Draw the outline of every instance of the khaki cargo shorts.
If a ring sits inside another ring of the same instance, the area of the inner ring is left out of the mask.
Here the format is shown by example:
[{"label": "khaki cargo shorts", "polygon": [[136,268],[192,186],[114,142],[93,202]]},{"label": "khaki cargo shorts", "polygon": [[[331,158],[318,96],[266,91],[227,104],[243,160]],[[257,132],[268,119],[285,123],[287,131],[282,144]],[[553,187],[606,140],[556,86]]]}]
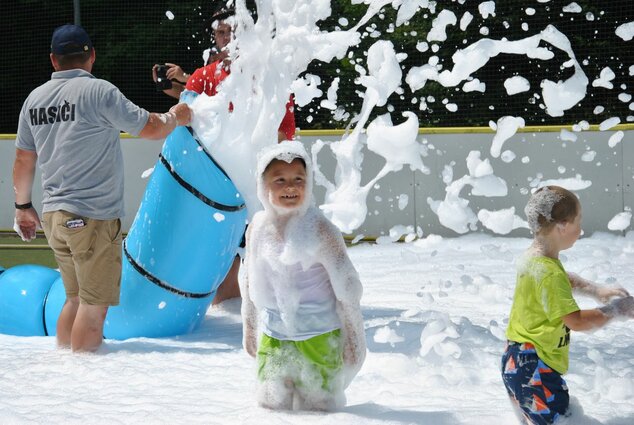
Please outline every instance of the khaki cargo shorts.
[{"label": "khaki cargo shorts", "polygon": [[42,223],[49,245],[53,250],[64,284],[67,298],[79,296],[80,303],[89,305],[112,306],[119,304],[122,257],[122,232],[120,219],[106,220],[95,220],[61,210],[43,213]]}]

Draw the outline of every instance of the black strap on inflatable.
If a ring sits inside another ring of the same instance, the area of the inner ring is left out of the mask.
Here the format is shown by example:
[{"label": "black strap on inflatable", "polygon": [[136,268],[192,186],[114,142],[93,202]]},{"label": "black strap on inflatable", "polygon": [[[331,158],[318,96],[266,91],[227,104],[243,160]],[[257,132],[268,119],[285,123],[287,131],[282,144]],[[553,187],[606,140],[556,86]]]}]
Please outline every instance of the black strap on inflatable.
[{"label": "black strap on inflatable", "polygon": [[201,293],[195,293],[191,292],[183,291],[172,286],[164,282],[150,273],[135,261],[129,253],[127,249],[127,244],[125,239],[123,242],[123,251],[127,259],[134,269],[140,274],[148,280],[161,288],[178,295],[187,298],[194,298],[196,299],[205,298],[213,294],[213,292]]},{"label": "black strap on inflatable", "polygon": [[[42,310],[42,320],[43,328],[45,336],[49,336],[46,325],[46,303],[48,299],[48,293],[47,293],[44,304],[44,308]],[[51,288],[48,290],[52,289],[52,285]]]},{"label": "black strap on inflatable", "polygon": [[228,179],[230,179],[228,175],[225,171],[216,161],[209,153],[203,145],[199,140],[194,134],[193,129],[190,127],[186,127],[192,136],[192,137],[196,142],[205,154],[214,164]]},{"label": "black strap on inflatable", "polygon": [[229,212],[233,212],[241,210],[245,208],[245,203],[237,206],[230,206],[218,203],[210,199],[203,194],[182,178],[173,168],[161,153],[159,156],[159,161],[164,165],[167,170],[181,186],[191,193],[200,200],[206,204],[216,209],[223,211]]}]

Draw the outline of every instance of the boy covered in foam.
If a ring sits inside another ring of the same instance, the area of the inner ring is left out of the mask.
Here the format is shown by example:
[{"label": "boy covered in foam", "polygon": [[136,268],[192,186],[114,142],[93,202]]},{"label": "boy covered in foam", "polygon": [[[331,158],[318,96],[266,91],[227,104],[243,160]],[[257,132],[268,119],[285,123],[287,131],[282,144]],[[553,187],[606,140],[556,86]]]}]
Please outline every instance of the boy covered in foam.
[{"label": "boy covered in foam", "polygon": [[257,174],[257,190],[264,209],[254,215],[246,233],[246,275],[239,281],[242,294],[243,342],[245,350],[257,359],[258,401],[260,405],[274,409],[332,410],[345,404],[344,389],[359,370],[365,358],[366,346],[360,303],[362,288],[357,272],[348,257],[341,233],[313,204],[312,193],[313,172],[310,158],[300,142],[288,141],[265,149],[258,155]]},{"label": "boy covered in foam", "polygon": [[[569,396],[567,386],[562,376],[568,371],[569,357],[570,331],[585,331],[602,327],[614,318],[634,318],[634,300],[625,289],[618,287],[602,287],[575,274],[566,272],[559,260],[559,252],[571,248],[581,234],[581,206],[575,194],[559,186],[546,186],[536,191],[531,197],[525,210],[530,228],[534,235],[533,243],[518,264],[517,283],[507,331],[508,342],[501,364],[502,377],[509,396],[523,423],[538,424],[549,424],[557,422],[569,413]],[[592,297],[605,305],[595,309],[580,309],[572,295],[573,291]]]}]

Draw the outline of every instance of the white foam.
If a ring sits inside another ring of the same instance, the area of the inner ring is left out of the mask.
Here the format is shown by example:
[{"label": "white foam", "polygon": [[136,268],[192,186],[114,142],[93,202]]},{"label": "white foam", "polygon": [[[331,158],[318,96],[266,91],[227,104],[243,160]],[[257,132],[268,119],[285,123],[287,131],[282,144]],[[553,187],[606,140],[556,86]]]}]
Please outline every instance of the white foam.
[{"label": "white foam", "polygon": [[486,88],[486,84],[484,82],[480,82],[480,80],[476,78],[473,79],[473,80],[465,82],[462,88],[463,91],[468,92],[478,91],[481,92],[485,92]]},{"label": "white foam", "polygon": [[320,106],[332,110],[337,110],[337,91],[339,87],[340,78],[336,76],[333,80],[330,86],[327,91],[327,99],[321,101]]},{"label": "white foam", "polygon": [[446,27],[450,25],[456,25],[457,21],[456,15],[452,12],[448,10],[444,9],[438,15],[432,22],[432,27],[427,35],[427,42],[436,41],[445,41],[447,38]]},{"label": "white foam", "polygon": [[540,182],[538,187],[554,185],[563,187],[571,191],[575,191],[582,190],[586,189],[592,185],[592,181],[588,180],[584,180],[581,175],[578,174],[574,177],[565,178],[559,179],[550,179],[544,180]]},{"label": "white foam", "polygon": [[443,179],[447,185],[445,198],[441,201],[428,197],[427,202],[431,209],[438,217],[442,225],[459,233],[465,233],[471,230],[475,230],[478,219],[476,215],[469,206],[469,201],[459,196],[466,185],[472,186],[471,194],[475,196],[498,197],[506,196],[508,192],[506,182],[493,174],[493,169],[488,159],[482,160],[480,151],[471,151],[466,160],[469,174],[451,182],[453,175],[452,168],[447,166],[445,168]]},{"label": "white foam", "polygon": [[487,19],[490,16],[494,17],[496,16],[495,11],[496,6],[494,1],[487,1],[480,3],[478,6],[478,10],[481,15],[483,19]]},{"label": "white foam", "polygon": [[409,201],[409,197],[408,195],[403,193],[398,196],[398,206],[399,210],[404,210],[407,206]]},{"label": "white foam", "polygon": [[[341,141],[327,144],[337,159],[337,166],[333,183],[316,168],[316,182],[326,188],[325,201],[320,207],[331,221],[344,232],[350,233],[364,222],[367,212],[366,198],[369,192],[379,179],[391,172],[400,170],[404,165],[409,165],[410,169],[429,173],[429,169],[421,161],[426,149],[417,141],[418,129],[418,118],[413,112],[404,112],[405,122],[394,126],[389,113],[378,117],[367,127],[367,140],[363,138],[361,132],[366,123],[373,108],[385,104],[389,95],[399,88],[402,75],[398,59],[391,41],[378,41],[369,48],[367,61],[368,73],[360,77],[359,81],[366,89],[360,117],[353,131],[343,137]],[[371,151],[383,157],[386,162],[383,168],[364,185],[361,181],[361,171],[363,160],[362,148],[366,144]],[[317,162],[318,155],[325,143],[315,143],[312,148],[313,159]]]},{"label": "white foam", "polygon": [[608,145],[610,148],[614,148],[617,144],[621,142],[624,136],[624,132],[619,130],[612,135],[610,137],[608,141]]},{"label": "white foam", "polygon": [[578,13],[582,12],[582,9],[580,5],[575,2],[573,2],[563,7],[562,10],[563,12],[570,13]]},{"label": "white foam", "polygon": [[528,223],[520,217],[515,214],[515,207],[510,207],[510,208],[494,211],[490,211],[486,209],[480,209],[478,212],[478,218],[486,228],[487,228],[498,234],[505,235],[518,228],[528,228]]},{"label": "white foam", "polygon": [[[429,8],[433,10],[435,6],[427,0],[404,0],[400,2],[400,6],[397,13],[396,26],[400,26],[409,21],[414,17],[419,8]],[[397,2],[392,5],[396,6]]]},{"label": "white foam", "polygon": [[[326,425],[447,424],[456,425],[518,424],[500,378],[500,360],[504,347],[503,337],[513,296],[517,270],[501,254],[517,258],[531,243],[530,238],[491,236],[478,233],[456,238],[443,238],[433,235],[409,244],[359,244],[347,250],[365,285],[362,302],[369,352],[363,367],[347,389],[348,408],[329,413],[273,411],[256,406],[254,361],[241,350],[240,300],[228,300],[204,312],[200,328],[176,338],[134,338],[123,341],[106,339],[101,355],[78,355],[56,348],[54,338],[0,335],[3,377],[0,381],[3,423],[79,423],[84,416],[99,424],[156,422],[205,424],[214,423],[257,425],[289,424]],[[632,397],[634,367],[628,343],[634,339],[634,328],[631,321],[613,321],[595,333],[572,333],[569,372],[564,376],[570,388],[574,424],[625,423],[634,416]],[[570,271],[593,270],[596,282],[615,282],[634,292],[631,276],[631,257],[634,252],[634,231],[625,236],[610,234],[606,231],[582,238],[570,249],[563,267]],[[455,331],[441,342],[455,342],[462,352],[459,358],[437,354],[430,339],[426,356],[420,356],[421,336],[428,325],[441,319],[446,313]],[[373,342],[377,330],[386,327],[405,340],[387,344]],[[77,391],[90,391],[91,401],[82,405],[81,415],[67,407],[77,402]],[[581,308],[594,308],[597,303],[584,297],[577,300]],[[596,249],[606,252],[597,258]],[[482,247],[492,247],[487,254]]]},{"label": "white foam", "polygon": [[602,131],[606,131],[612,128],[620,123],[621,121],[619,117],[612,117],[602,121],[599,125],[599,130]]},{"label": "white foam", "polygon": [[581,160],[585,162],[592,162],[596,156],[596,151],[589,150],[589,151],[584,152],[581,157]]},{"label": "white foam", "polygon": [[506,116],[499,119],[496,124],[496,128],[497,130],[492,142],[490,150],[490,154],[495,158],[499,157],[503,144],[514,135],[516,134],[519,128],[523,128],[525,125],[525,120],[521,117]]},{"label": "white foam", "polygon": [[291,89],[294,94],[296,104],[301,107],[306,105],[312,101],[315,97],[320,97],[323,93],[318,87],[321,83],[321,77],[311,74],[306,74],[305,76],[294,81],[291,85]]},{"label": "white foam", "polygon": [[500,157],[505,163],[509,163],[513,161],[516,157],[516,155],[513,151],[507,150],[506,149],[500,156]]},{"label": "white foam", "polygon": [[378,328],[375,333],[374,337],[374,341],[381,344],[389,344],[393,346],[397,343],[404,341],[404,337],[397,334],[395,330],[394,330],[388,326],[383,326],[385,327]]},{"label": "white foam", "polygon": [[618,231],[623,231],[628,228],[631,224],[632,214],[631,209],[626,207],[626,210],[617,214],[608,222],[607,226],[609,230]]},{"label": "white foam", "polygon": [[143,179],[149,178],[147,177],[151,176],[154,171],[154,167],[152,167],[148,169],[142,172],[141,177]]},{"label": "white foam", "polygon": [[547,113],[554,117],[562,116],[565,111],[573,107],[585,97],[588,83],[588,79],[576,59],[570,43],[567,37],[552,25],[548,25],[545,29],[538,34],[517,41],[482,39],[461,50],[456,51],[451,57],[454,64],[453,69],[440,72],[437,65],[429,64],[411,68],[407,74],[406,81],[412,91],[422,89],[428,80],[436,81],[446,87],[453,87],[470,78],[471,74],[484,66],[492,58],[502,53],[527,55],[527,57],[548,60],[552,59],[555,55],[549,50],[539,45],[543,40],[568,54],[569,60],[565,62],[574,68],[574,73],[567,80],[555,82],[545,79],[541,83],[542,93]]},{"label": "white foam", "polygon": [[553,221],[552,214],[552,210],[555,204],[561,199],[561,195],[545,187],[541,190],[533,194],[530,198],[524,210],[527,218],[527,222],[530,229],[533,233],[537,233],[540,229],[539,218],[541,216],[549,222]]},{"label": "white foam", "polygon": [[473,16],[470,12],[466,11],[461,17],[459,27],[461,31],[465,31],[467,29],[469,25],[472,21],[474,17]]},{"label": "white foam", "polygon": [[528,91],[530,88],[530,84],[528,80],[521,76],[515,76],[510,78],[509,78],[504,81],[504,86],[506,90],[508,95],[513,95],[524,92]]},{"label": "white foam", "polygon": [[560,139],[563,141],[569,141],[574,142],[577,140],[577,136],[575,133],[565,129],[561,129],[560,134]]},{"label": "white foam", "polygon": [[616,28],[615,33],[618,36],[625,41],[631,41],[634,36],[634,21],[632,21],[620,25]]},{"label": "white foam", "polygon": [[592,87],[602,87],[608,89],[612,89],[613,85],[612,81],[615,77],[615,73],[608,67],[604,67],[601,71],[599,76],[592,83]]}]

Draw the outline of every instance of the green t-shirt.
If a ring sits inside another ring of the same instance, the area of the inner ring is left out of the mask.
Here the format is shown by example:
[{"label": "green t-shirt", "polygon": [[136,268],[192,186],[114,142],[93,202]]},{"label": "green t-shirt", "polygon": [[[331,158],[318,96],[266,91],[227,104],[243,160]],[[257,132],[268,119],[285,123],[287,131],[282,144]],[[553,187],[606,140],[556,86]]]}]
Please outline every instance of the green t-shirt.
[{"label": "green t-shirt", "polygon": [[580,310],[572,295],[572,289],[567,274],[559,260],[546,257],[529,257],[518,266],[517,281],[513,303],[506,335],[509,340],[522,343],[529,342],[535,346],[538,355],[542,361],[562,375],[568,370],[569,356],[570,329],[565,326],[562,317],[568,314]]}]

